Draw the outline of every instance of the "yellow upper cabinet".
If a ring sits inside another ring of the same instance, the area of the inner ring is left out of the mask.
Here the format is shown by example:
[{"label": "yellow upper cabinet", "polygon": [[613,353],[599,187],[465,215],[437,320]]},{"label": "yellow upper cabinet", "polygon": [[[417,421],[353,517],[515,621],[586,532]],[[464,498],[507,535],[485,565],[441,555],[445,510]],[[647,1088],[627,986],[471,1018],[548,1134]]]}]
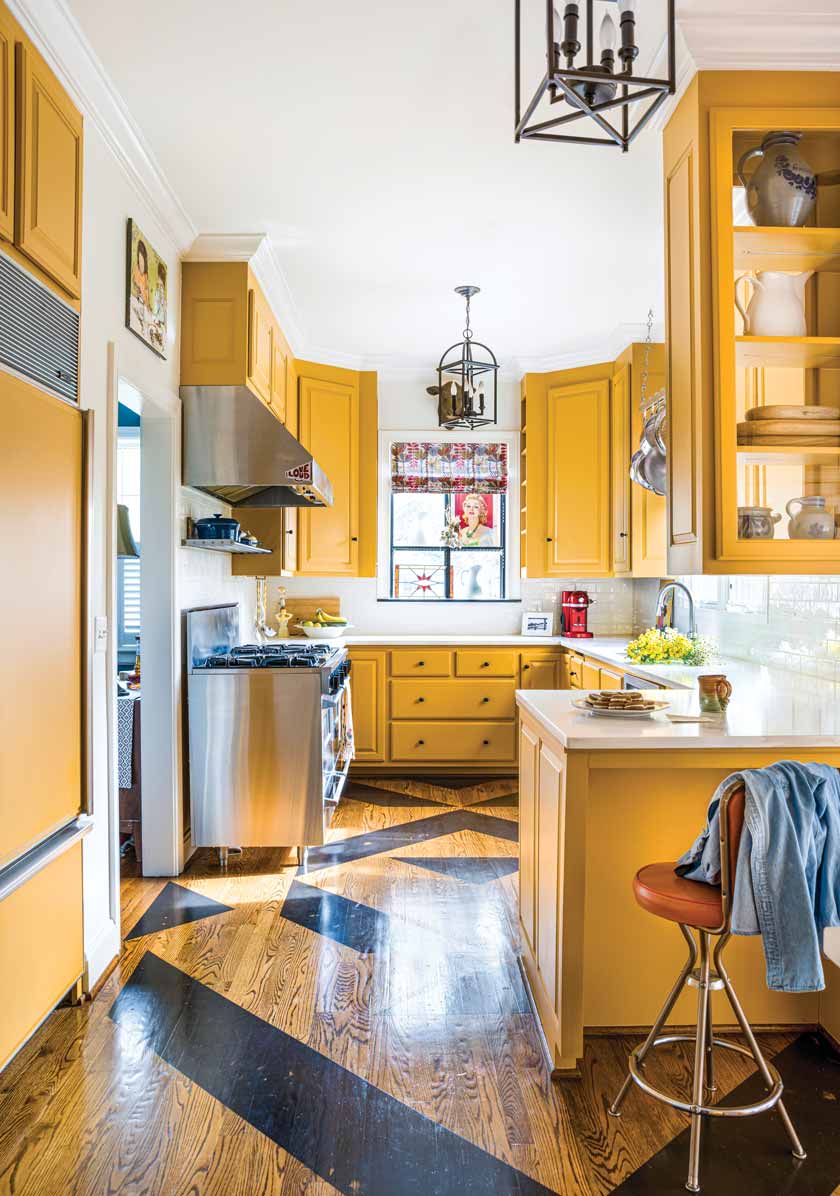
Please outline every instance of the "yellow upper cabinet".
[{"label": "yellow upper cabinet", "polygon": [[0,4],[0,238],[11,242],[14,237],[14,171],[15,149],[14,111],[14,58],[15,26],[6,9]]},{"label": "yellow upper cabinet", "polygon": [[28,44],[21,41],[16,45],[17,181],[15,242],[21,251],[74,297],[79,298],[81,283],[81,256],[83,119],[39,54]]},{"label": "yellow upper cabinet", "polygon": [[[646,405],[664,385],[664,345],[634,343],[619,356],[613,383],[612,429],[613,513],[613,544],[616,576],[625,571],[636,577],[662,577],[666,571],[666,499],[629,480],[629,457],[640,446],[643,428],[642,403]],[[628,545],[628,569],[619,569],[621,539]],[[629,428],[629,452],[626,446],[625,419]],[[647,362],[647,374],[644,398],[641,391]],[[619,409],[627,413],[623,417]]]},{"label": "yellow upper cabinet", "polygon": [[279,420],[292,426],[290,416],[294,404],[288,401],[288,378],[291,350],[257,280],[246,262],[187,262],[182,267],[181,385],[246,386],[270,407]]},{"label": "yellow upper cabinet", "polygon": [[[840,168],[840,79],[829,73],[700,72],[687,90],[664,133],[669,433],[668,571],[679,573],[834,573],[840,564],[840,436],[829,418],[814,431],[820,408],[840,408],[840,191],[834,181]],[[745,193],[738,164],[771,133],[796,130],[800,141],[781,147],[793,166],[789,188],[815,192],[799,225],[790,205],[769,217],[760,210],[764,177],[783,178],[773,167],[774,149],[746,158],[743,171],[750,189]],[[792,518],[805,498],[817,517]],[[764,409],[778,406],[794,409],[780,422]],[[784,304],[772,287],[787,288],[796,298]]]},{"label": "yellow upper cabinet", "polygon": [[628,465],[631,449],[630,426],[630,380],[631,372],[629,364],[623,362],[612,378],[611,430],[611,484],[612,518],[611,524],[613,571],[616,576],[625,576],[631,574],[631,485]]},{"label": "yellow upper cabinet", "polygon": [[320,576],[374,576],[376,559],[377,453],[377,404],[375,375],[298,361],[298,437],[324,470],[333,489],[333,506],[299,510],[298,573]]}]

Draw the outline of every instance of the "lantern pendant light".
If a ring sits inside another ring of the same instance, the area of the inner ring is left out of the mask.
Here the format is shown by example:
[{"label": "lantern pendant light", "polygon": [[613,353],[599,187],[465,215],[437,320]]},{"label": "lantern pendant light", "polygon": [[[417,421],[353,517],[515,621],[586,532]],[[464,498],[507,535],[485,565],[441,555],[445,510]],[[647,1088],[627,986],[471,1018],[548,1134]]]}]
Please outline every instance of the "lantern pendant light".
[{"label": "lantern pendant light", "polygon": [[[632,66],[640,51],[636,41],[635,0],[607,0],[607,10],[600,24],[598,54],[596,62],[594,0],[567,0],[562,15],[555,7],[556,0],[545,0],[545,73],[524,110],[522,105],[521,54],[523,39],[523,9],[535,7],[539,0],[515,0],[515,138],[613,146],[625,151],[675,89],[675,0],[659,0],[666,10],[668,78],[660,79],[634,75]],[[547,94],[550,105],[563,104],[562,115],[530,124],[539,105]],[[575,134],[564,131],[568,125],[586,118],[599,127],[601,136]],[[620,33],[610,11],[614,4],[619,23]],[[584,39],[585,61],[578,61]],[[581,7],[584,11],[584,26],[581,30]],[[616,71],[616,52],[620,66]]]},{"label": "lantern pendant light", "polygon": [[438,367],[438,387],[428,389],[437,394],[439,426],[449,429],[464,428],[471,429],[497,423],[497,377],[499,365],[493,352],[485,345],[474,341],[470,321],[470,302],[472,297],[479,293],[480,288],[470,285],[462,285],[455,288],[456,293],[465,298],[466,317],[462,340],[448,348],[441,357]]}]

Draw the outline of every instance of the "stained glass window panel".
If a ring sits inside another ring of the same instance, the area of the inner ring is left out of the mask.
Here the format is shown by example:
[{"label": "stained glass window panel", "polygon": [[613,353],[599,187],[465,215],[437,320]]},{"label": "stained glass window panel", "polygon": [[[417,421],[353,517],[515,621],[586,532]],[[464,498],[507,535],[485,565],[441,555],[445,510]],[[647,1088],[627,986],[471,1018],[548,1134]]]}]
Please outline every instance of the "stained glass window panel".
[{"label": "stained glass window panel", "polygon": [[445,555],[442,551],[434,552],[424,552],[411,549],[395,549],[393,553],[393,567],[394,571],[393,588],[394,596],[398,598],[439,600],[446,598],[446,577],[447,569]]}]

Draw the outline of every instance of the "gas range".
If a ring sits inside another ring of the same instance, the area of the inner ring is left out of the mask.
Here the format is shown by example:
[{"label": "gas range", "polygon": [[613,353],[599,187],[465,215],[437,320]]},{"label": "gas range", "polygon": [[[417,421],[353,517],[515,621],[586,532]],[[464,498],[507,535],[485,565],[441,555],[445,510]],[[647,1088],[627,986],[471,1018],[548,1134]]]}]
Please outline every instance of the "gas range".
[{"label": "gas range", "polygon": [[236,645],[224,650],[215,652],[194,663],[196,669],[258,669],[269,668],[298,670],[303,669],[320,669],[337,661],[345,654],[344,650],[331,645],[303,640],[298,643]]}]

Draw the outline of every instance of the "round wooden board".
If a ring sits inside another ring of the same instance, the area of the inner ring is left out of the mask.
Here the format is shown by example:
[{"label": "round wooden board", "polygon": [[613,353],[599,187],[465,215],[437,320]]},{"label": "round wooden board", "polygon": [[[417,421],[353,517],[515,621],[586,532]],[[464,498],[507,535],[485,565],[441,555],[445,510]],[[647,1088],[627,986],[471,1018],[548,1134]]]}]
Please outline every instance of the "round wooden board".
[{"label": "round wooden board", "polygon": [[827,406],[807,405],[792,406],[780,405],[768,405],[770,406],[757,407],[747,410],[745,418],[749,421],[798,420],[804,419],[817,421],[836,420],[840,419],[840,408]]}]

